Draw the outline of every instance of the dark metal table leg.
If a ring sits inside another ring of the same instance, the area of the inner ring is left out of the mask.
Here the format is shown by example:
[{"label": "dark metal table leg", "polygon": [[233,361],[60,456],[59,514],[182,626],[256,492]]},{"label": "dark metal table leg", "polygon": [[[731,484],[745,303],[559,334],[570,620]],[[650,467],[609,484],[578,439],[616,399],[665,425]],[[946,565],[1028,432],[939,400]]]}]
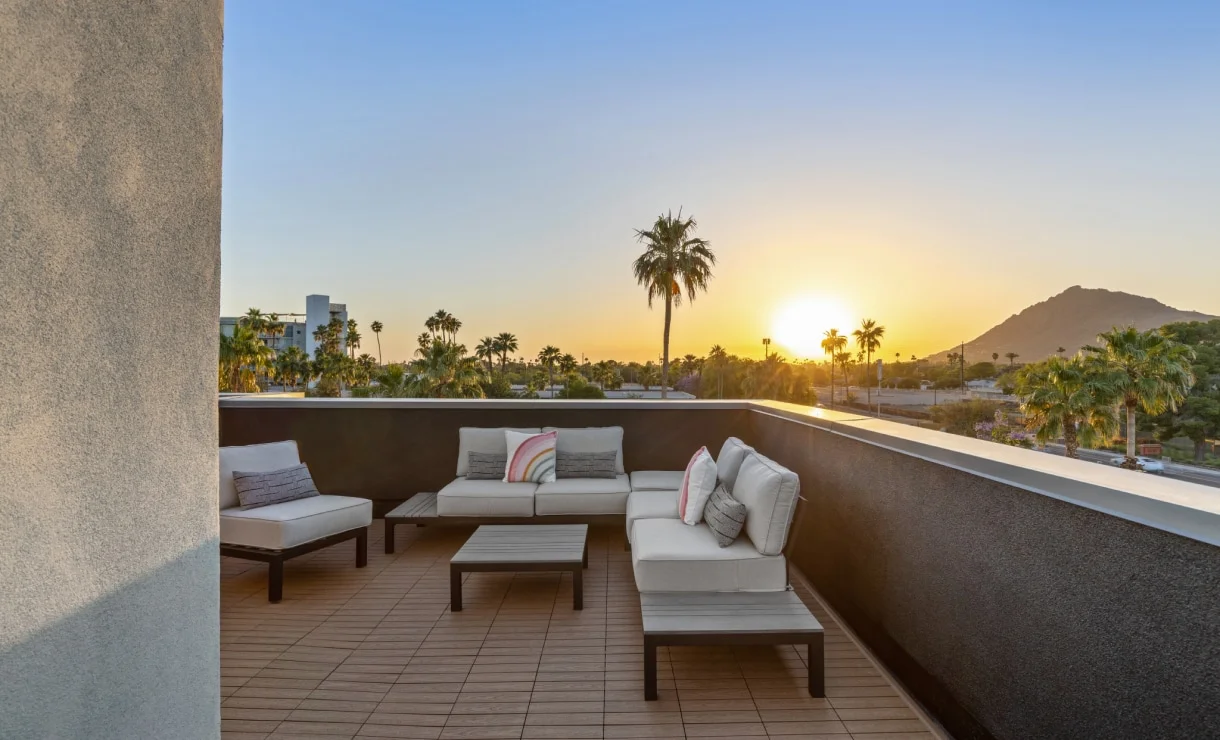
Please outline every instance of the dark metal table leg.
[{"label": "dark metal table leg", "polygon": [[458,612],[462,610],[462,571],[455,565],[451,563],[451,612]]},{"label": "dark metal table leg", "polygon": [[363,527],[358,533],[356,539],[356,568],[363,568],[367,566],[368,552],[368,527]]},{"label": "dark metal table leg", "polygon": [[582,558],[582,568],[588,568],[588,544],[586,539],[584,547]]},{"label": "dark metal table leg", "polygon": [[577,568],[572,571],[573,577],[573,610],[583,610],[583,574],[581,568]]},{"label": "dark metal table leg", "polygon": [[387,554],[393,554],[395,551],[394,531],[396,523],[388,519],[384,519],[385,535],[384,552]]},{"label": "dark metal table leg", "polygon": [[812,638],[808,646],[808,688],[810,696],[821,698],[825,697],[824,645],[824,637],[821,633]]},{"label": "dark metal table leg", "polygon": [[658,699],[657,676],[657,645],[646,635],[644,639],[644,688],[645,700],[654,701]]}]

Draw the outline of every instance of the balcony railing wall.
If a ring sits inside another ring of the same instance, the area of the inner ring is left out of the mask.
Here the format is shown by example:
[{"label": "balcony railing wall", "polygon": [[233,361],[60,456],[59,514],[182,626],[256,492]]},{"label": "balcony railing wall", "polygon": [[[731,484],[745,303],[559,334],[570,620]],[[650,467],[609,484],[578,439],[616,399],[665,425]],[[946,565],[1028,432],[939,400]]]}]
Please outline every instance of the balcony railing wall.
[{"label": "balcony railing wall", "polygon": [[1123,738],[1216,736],[1220,721],[1220,546],[1220,505],[1208,504],[1212,489],[849,415],[765,402],[349,401],[236,399],[221,401],[221,445],[296,439],[322,490],[374,498],[379,514],[418,491],[435,490],[452,479],[460,426],[624,426],[627,469],[681,469],[700,444],[716,451],[726,436],[737,435],[799,474],[807,501],[794,528],[793,562],[848,624],[949,731],[959,738],[1101,737]]}]

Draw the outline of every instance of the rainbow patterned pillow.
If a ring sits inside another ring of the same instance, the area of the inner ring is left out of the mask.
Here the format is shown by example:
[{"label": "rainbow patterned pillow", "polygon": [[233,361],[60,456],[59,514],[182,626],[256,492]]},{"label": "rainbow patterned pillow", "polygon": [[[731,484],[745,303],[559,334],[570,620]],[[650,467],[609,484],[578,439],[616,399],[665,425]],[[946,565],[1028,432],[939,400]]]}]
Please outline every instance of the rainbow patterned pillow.
[{"label": "rainbow patterned pillow", "polygon": [[537,434],[530,434],[506,430],[507,460],[504,482],[518,482],[549,483],[556,481],[556,452],[557,432],[553,431]]}]

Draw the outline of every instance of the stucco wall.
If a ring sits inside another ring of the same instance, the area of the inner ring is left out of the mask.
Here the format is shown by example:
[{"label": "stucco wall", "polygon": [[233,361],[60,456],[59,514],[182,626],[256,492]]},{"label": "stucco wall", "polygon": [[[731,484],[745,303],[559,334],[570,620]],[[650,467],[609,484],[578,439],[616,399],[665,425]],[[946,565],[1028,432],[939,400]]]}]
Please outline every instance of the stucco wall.
[{"label": "stucco wall", "polygon": [[[798,473],[807,502],[795,530],[794,563],[858,634],[955,737],[1012,740],[1031,738],[1172,738],[1186,740],[1220,735],[1220,547],[1047,496],[1018,483],[1020,477],[997,470],[989,478],[917,455],[909,438],[874,439],[756,412],[749,439],[757,448]],[[1051,460],[1042,454],[978,442],[985,455],[1025,456],[1030,466]],[[1125,479],[1121,472],[1081,462],[1081,470],[1100,479]],[[964,445],[974,441],[931,433],[945,443]],[[1064,478],[1054,488],[1066,492],[1073,484]],[[1194,487],[1165,479],[1166,487]]]},{"label": "stucco wall", "polygon": [[219,684],[215,370],[219,272],[222,9],[221,0],[161,0],[63,3],[38,0],[0,2],[0,354],[0,738],[218,738]]}]

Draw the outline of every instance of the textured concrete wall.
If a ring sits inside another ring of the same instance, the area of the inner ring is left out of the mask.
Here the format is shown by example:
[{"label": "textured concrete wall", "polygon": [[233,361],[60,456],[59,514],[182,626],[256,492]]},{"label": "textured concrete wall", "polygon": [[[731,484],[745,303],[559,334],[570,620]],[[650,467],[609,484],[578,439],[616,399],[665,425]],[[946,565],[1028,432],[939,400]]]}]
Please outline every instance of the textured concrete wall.
[{"label": "textured concrete wall", "polygon": [[749,438],[760,450],[799,473],[808,505],[802,510],[793,560],[853,628],[957,738],[1182,738],[1220,737],[1220,548],[867,442],[767,414],[754,413]]},{"label": "textured concrete wall", "polygon": [[219,682],[215,371],[219,270],[222,11],[221,0],[122,0],[72,3],[41,0],[8,0],[0,5],[0,347],[0,738],[218,738]]}]

